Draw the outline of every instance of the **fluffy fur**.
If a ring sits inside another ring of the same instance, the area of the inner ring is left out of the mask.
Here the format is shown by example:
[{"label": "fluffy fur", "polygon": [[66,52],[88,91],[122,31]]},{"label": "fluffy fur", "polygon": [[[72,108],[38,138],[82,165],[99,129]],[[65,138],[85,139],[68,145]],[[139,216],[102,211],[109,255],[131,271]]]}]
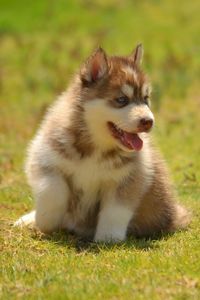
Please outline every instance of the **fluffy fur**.
[{"label": "fluffy fur", "polygon": [[27,177],[35,199],[35,211],[22,217],[17,221],[15,225],[24,225],[35,224],[42,232],[49,233],[61,229],[66,229],[81,236],[104,242],[125,240],[127,234],[138,236],[150,236],[164,232],[170,232],[180,228],[184,228],[189,223],[189,216],[186,210],[175,202],[174,195],[163,161],[152,145],[148,132],[151,128],[154,121],[153,115],[149,107],[149,100],[151,89],[147,77],[141,70],[140,66],[143,50],[140,44],[131,55],[126,57],[108,57],[101,48],[96,50],[83,65],[66,92],[58,99],[48,112],[36,136],[29,147],[26,168]]}]

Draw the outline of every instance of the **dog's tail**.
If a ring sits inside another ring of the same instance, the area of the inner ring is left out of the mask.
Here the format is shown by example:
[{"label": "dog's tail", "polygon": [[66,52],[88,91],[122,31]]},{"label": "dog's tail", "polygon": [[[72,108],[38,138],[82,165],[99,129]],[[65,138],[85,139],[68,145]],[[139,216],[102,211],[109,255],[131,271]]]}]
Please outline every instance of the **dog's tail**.
[{"label": "dog's tail", "polygon": [[19,227],[30,226],[34,226],[35,224],[35,211],[33,211],[19,218],[14,224],[14,226]]}]

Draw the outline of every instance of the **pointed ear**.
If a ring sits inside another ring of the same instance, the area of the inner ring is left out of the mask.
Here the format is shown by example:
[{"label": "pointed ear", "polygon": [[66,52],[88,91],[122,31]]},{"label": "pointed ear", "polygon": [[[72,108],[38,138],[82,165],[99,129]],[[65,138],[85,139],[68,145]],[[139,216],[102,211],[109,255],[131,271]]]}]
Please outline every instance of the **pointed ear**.
[{"label": "pointed ear", "polygon": [[135,49],[129,57],[129,60],[130,58],[133,62],[135,66],[139,67],[141,64],[143,56],[143,48],[142,44],[138,44]]},{"label": "pointed ear", "polygon": [[83,66],[81,70],[81,79],[84,81],[91,82],[95,82],[101,79],[107,75],[108,71],[108,63],[106,54],[104,50],[100,47],[94,51],[94,52],[88,59]]}]

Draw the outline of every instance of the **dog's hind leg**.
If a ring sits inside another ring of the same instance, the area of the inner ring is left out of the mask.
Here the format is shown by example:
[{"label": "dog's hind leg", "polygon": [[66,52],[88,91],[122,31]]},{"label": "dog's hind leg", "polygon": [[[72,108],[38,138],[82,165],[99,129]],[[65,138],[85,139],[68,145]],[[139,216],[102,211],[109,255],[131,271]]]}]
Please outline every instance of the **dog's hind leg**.
[{"label": "dog's hind leg", "polygon": [[56,172],[50,172],[45,174],[41,174],[34,178],[34,181],[32,181],[32,186],[36,202],[36,208],[35,221],[36,227],[40,229],[43,233],[50,233],[59,230],[62,226],[63,219],[66,213],[69,195],[69,188],[66,181],[62,176],[62,175]]},{"label": "dog's hind leg", "polygon": [[69,195],[69,188],[66,181],[60,173],[54,172],[45,173],[41,171],[34,175],[31,179],[30,183],[33,190],[34,197],[36,202],[36,210],[28,214],[23,216],[15,222],[14,226],[19,226],[21,227],[30,225],[34,226],[44,233],[50,233],[58,230],[62,228],[63,220],[66,213]]}]

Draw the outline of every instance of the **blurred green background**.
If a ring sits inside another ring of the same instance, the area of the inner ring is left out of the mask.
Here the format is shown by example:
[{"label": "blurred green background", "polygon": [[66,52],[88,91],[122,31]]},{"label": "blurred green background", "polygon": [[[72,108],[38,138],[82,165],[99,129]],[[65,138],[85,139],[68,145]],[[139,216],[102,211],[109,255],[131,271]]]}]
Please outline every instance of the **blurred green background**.
[{"label": "blurred green background", "polygon": [[[91,52],[94,48],[100,45],[110,54],[126,55],[131,52],[138,42],[143,42],[145,52],[143,65],[145,70],[149,73],[153,86],[152,109],[156,112],[157,124],[155,131],[160,147],[166,152],[168,161],[175,155],[181,165],[186,159],[186,165],[194,163],[185,156],[195,156],[199,150],[198,139],[193,137],[199,134],[199,122],[200,94],[199,90],[200,66],[200,1],[163,0],[139,1],[101,0],[93,1],[73,0],[14,1],[0,0],[0,104],[1,152],[0,159],[3,163],[1,173],[5,180],[7,173],[16,176],[16,168],[20,168],[23,164],[24,152],[27,142],[32,136],[46,108],[67,86],[68,81],[83,61]],[[186,152],[181,157],[182,147]],[[181,167],[176,165],[177,160],[175,158],[173,166]],[[196,170],[200,169],[197,161]]]},{"label": "blurred green background", "polygon": [[[173,0],[137,0],[133,1],[107,0],[64,0],[9,0],[0,0],[0,219],[3,225],[0,230],[3,235],[2,242],[4,253],[1,257],[4,268],[3,277],[6,281],[5,290],[7,297],[26,294],[26,284],[37,286],[37,279],[34,260],[37,255],[36,248],[41,246],[44,250],[54,246],[44,243],[36,246],[31,236],[20,237],[23,243],[19,246],[18,237],[8,224],[33,206],[31,193],[27,185],[23,170],[23,166],[27,144],[32,137],[47,107],[66,87],[73,74],[94,48],[100,45],[111,55],[128,55],[138,43],[142,42],[145,50],[143,64],[144,68],[148,73],[153,85],[152,108],[156,116],[156,125],[153,133],[156,141],[170,167],[180,198],[194,213],[193,221],[188,235],[174,237],[161,247],[169,254],[170,261],[168,265],[164,255],[156,243],[155,260],[157,264],[157,278],[152,277],[155,262],[151,263],[151,256],[146,255],[147,270],[143,277],[145,285],[139,288],[146,294],[146,299],[152,299],[155,291],[151,289],[159,283],[161,299],[173,299],[173,293],[180,292],[180,299],[199,299],[199,255],[197,243],[199,242],[199,223],[200,209],[199,205],[200,185],[200,89],[200,1]],[[113,275],[105,281],[104,274],[110,271],[102,257],[102,263],[94,256],[92,261],[82,261],[83,279],[78,271],[69,276],[72,283],[68,288],[76,299],[85,299],[96,286],[104,284],[104,290],[98,299],[110,295],[106,287]],[[129,287],[122,287],[120,275],[129,281],[128,264],[118,268],[119,277],[113,282],[115,289],[111,296],[125,294],[124,299],[130,299],[132,285],[140,286],[140,275],[143,269],[138,261],[133,280]],[[98,261],[100,275],[87,289],[84,284],[92,278],[83,270],[92,270]],[[114,266],[124,250],[119,248],[119,253],[107,254],[102,250],[103,256],[109,255]],[[42,295],[46,280],[42,265],[36,271],[44,280],[39,289]],[[60,264],[65,258],[55,246],[55,252],[50,252],[49,259],[56,259],[60,254]],[[85,294],[74,294],[73,285],[80,278],[79,283]],[[49,276],[56,277],[53,261],[49,267]],[[28,278],[24,272],[29,264],[34,272]],[[76,256],[76,250],[69,250],[74,251],[73,266],[78,267],[80,262]],[[144,253],[134,249],[134,255],[138,255],[143,263]],[[25,256],[24,247],[32,248],[31,256]],[[175,279],[180,277],[182,281],[180,285],[183,291],[179,291]],[[168,280],[162,281],[162,267],[166,272]],[[12,257],[12,253],[17,246],[18,252],[16,259]],[[131,259],[133,253],[126,249],[127,259]],[[64,289],[62,280],[58,279],[57,285]],[[190,277],[183,280],[181,270]],[[180,262],[177,267],[176,255],[180,255]],[[16,280],[20,283],[19,288],[14,288]],[[57,288],[53,285],[52,289],[57,296]],[[178,253],[181,242],[183,252]],[[17,260],[20,264],[23,272],[18,268]],[[172,287],[172,291],[167,287],[168,282]],[[144,244],[135,244],[139,247]],[[35,297],[39,297],[36,291]],[[138,299],[142,299],[142,293]]]}]

